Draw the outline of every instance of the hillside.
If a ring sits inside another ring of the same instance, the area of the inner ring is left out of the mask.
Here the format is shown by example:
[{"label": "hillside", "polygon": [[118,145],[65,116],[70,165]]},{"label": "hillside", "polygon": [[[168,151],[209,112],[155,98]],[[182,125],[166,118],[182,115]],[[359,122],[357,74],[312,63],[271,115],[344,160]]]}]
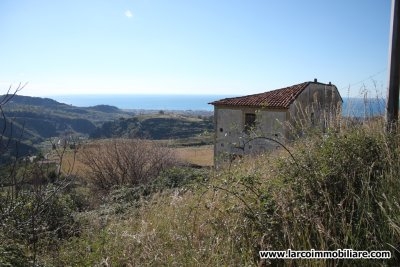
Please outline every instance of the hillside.
[{"label": "hillside", "polygon": [[[0,124],[4,130],[4,137],[8,140],[21,141],[21,147],[25,147],[18,156],[35,153],[38,145],[51,139],[72,136],[76,138],[128,138],[171,139],[192,138],[213,130],[213,122],[211,117],[192,113],[179,114],[175,112],[165,113],[160,113],[130,110],[131,111],[122,110],[116,107],[102,104],[90,107],[78,107],[58,102],[53,99],[16,95],[2,107],[7,122],[0,116]],[[9,152],[7,155],[15,154],[12,148],[8,148]]]},{"label": "hillside", "polygon": [[151,139],[156,140],[189,138],[209,132],[213,132],[213,118],[200,116],[196,117],[180,114],[172,113],[170,114],[159,114],[141,115],[125,119],[123,118],[105,123],[94,131],[91,137],[96,138],[113,138],[117,137],[132,138],[134,137]]},{"label": "hillside", "polygon": [[[77,107],[58,102],[53,99],[15,95],[2,107],[4,112],[5,117],[0,117],[0,123],[4,138],[3,149],[8,152],[3,154],[4,158],[11,156],[18,157],[36,153],[37,151],[37,145],[52,138],[66,136],[87,137],[105,122],[120,117],[128,117],[132,114],[118,109],[119,108],[104,105],[91,107]],[[15,150],[16,143],[20,143],[18,155]],[[0,99],[5,99],[4,94]],[[14,145],[7,144],[11,141]]]},{"label": "hillside", "polygon": [[15,95],[5,106],[4,110],[7,114],[12,115],[16,113],[22,115],[22,117],[31,116],[41,117],[44,115],[52,117],[57,117],[73,119],[77,118],[81,119],[85,119],[90,121],[97,126],[105,121],[114,119],[123,116],[128,116],[130,113],[119,109],[116,107],[105,105],[99,105],[91,107],[78,107],[58,102],[52,99],[46,98],[34,97]]},{"label": "hillside", "polygon": [[103,105],[92,107],[77,107],[58,102],[54,100],[46,98],[32,97],[16,95],[3,108],[6,117],[14,122],[17,128],[24,126],[25,131],[37,138],[44,139],[53,136],[57,136],[67,131],[80,134],[88,135],[95,130],[96,126],[100,125],[104,122],[119,117],[130,116],[128,113],[117,108]]}]

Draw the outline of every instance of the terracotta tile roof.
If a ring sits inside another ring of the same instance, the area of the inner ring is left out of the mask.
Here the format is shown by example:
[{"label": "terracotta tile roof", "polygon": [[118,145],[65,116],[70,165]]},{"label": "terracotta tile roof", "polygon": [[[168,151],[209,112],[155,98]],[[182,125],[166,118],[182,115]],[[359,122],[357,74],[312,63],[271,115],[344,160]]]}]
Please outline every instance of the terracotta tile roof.
[{"label": "terracotta tile roof", "polygon": [[280,89],[278,89],[262,93],[244,96],[239,97],[227,98],[216,101],[209,103],[210,104],[218,106],[218,105],[237,106],[261,107],[276,108],[289,108],[290,105],[296,98],[311,82],[306,82],[299,84]]}]

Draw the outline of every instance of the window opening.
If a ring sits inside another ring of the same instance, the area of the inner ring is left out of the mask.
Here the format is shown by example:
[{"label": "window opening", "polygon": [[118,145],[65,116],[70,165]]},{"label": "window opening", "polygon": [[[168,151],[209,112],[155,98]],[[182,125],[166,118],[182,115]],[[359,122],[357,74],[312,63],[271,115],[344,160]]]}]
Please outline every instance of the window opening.
[{"label": "window opening", "polygon": [[247,133],[253,128],[254,128],[256,120],[256,115],[253,113],[246,113],[245,116],[245,132]]}]

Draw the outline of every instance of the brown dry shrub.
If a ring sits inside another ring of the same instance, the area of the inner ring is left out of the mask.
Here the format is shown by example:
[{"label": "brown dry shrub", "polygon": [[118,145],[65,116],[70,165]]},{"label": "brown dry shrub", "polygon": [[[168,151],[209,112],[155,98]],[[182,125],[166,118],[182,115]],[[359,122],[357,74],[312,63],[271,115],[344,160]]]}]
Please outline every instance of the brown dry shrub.
[{"label": "brown dry shrub", "polygon": [[164,170],[174,166],[176,162],[176,158],[172,150],[157,143],[148,140],[132,139],[115,139],[92,145],[83,149],[81,155],[81,161],[87,166],[86,175],[97,189],[102,189],[107,190],[114,186],[122,185],[129,186],[135,186],[148,183],[155,178]]}]

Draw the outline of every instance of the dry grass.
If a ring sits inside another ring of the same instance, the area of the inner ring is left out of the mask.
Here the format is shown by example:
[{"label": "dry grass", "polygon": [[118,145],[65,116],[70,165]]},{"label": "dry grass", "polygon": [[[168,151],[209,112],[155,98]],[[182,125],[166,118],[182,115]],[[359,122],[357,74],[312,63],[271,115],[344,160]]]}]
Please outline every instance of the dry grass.
[{"label": "dry grass", "polygon": [[[67,264],[73,266],[250,266],[254,264],[251,249],[242,234],[244,229],[243,219],[238,211],[241,207],[240,202],[233,196],[222,191],[204,188],[194,191],[177,190],[154,195],[152,199],[138,210],[132,209],[121,215],[109,213],[106,217],[96,212],[84,214],[87,225],[79,238],[75,238],[66,243],[60,252],[59,265]],[[106,262],[110,265],[98,265]]]},{"label": "dry grass", "polygon": [[178,159],[191,164],[194,164],[202,166],[213,166],[213,146],[211,145],[204,145],[206,146],[191,147],[177,148],[175,149]]},{"label": "dry grass", "polygon": [[75,174],[79,176],[82,176],[87,167],[81,162],[80,157],[80,152],[78,151],[75,156],[73,151],[68,151],[68,152],[64,154],[62,166],[62,170],[64,173],[68,173]]}]

